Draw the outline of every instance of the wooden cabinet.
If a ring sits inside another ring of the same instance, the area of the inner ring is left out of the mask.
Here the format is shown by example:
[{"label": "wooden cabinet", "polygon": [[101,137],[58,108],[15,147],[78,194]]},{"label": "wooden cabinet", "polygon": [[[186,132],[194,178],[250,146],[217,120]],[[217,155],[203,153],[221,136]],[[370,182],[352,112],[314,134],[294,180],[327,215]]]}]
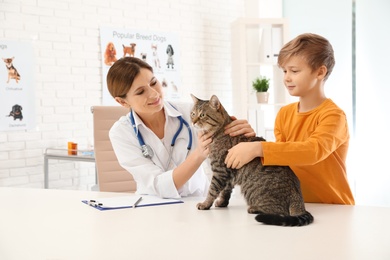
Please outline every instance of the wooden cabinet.
[{"label": "wooden cabinet", "polygon": [[[240,18],[233,22],[231,27],[232,31],[232,70],[233,92],[233,114],[240,118],[246,118],[251,124],[258,134],[267,138],[273,130],[274,119],[281,106],[289,102],[289,96],[284,87],[283,80],[283,72],[277,65],[277,59],[279,51],[288,39],[288,24],[286,19],[280,18],[271,19],[253,18]],[[269,91],[270,95],[268,104],[257,104],[256,95],[252,87],[252,80],[261,75],[270,78],[270,86]]]}]

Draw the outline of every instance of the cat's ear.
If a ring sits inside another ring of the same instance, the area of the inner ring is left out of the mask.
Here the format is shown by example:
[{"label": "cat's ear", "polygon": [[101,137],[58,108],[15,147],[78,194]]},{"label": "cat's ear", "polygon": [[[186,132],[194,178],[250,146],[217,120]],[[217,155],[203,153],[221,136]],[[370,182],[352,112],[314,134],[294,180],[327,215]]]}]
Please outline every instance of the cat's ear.
[{"label": "cat's ear", "polygon": [[192,94],[190,94],[192,98],[194,103],[197,103],[199,100],[197,97]]},{"label": "cat's ear", "polygon": [[215,109],[218,110],[220,109],[221,105],[221,104],[217,96],[215,95],[213,95],[210,99],[210,106]]}]

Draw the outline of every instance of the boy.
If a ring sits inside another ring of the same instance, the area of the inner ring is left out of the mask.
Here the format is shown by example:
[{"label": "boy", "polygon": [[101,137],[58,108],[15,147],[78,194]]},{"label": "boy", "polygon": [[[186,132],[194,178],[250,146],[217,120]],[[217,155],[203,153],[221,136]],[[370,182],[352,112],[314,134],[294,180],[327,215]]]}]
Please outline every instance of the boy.
[{"label": "boy", "polygon": [[346,159],[349,143],[349,132],[345,113],[330,99],[325,96],[324,85],[332,71],[335,63],[333,49],[328,40],[321,36],[313,34],[302,34],[285,45],[279,53],[278,64],[284,71],[284,83],[290,95],[299,97],[299,102],[293,103],[281,108],[275,120],[275,132],[276,142],[263,142],[241,143],[230,149],[225,161],[229,168],[239,168],[256,157],[260,157],[264,165],[289,165],[300,180],[302,192],[305,202],[344,204],[354,205],[354,198],[348,183],[346,171]]}]

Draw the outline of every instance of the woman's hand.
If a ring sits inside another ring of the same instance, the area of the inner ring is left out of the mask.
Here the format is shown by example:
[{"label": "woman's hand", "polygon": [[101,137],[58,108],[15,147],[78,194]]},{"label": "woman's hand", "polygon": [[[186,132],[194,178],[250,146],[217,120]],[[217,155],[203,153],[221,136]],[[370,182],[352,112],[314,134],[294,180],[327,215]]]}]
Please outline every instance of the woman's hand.
[{"label": "woman's hand", "polygon": [[242,142],[229,149],[226,157],[225,162],[228,168],[238,169],[254,159],[254,158],[262,156],[262,149],[261,142]]},{"label": "woman's hand", "polygon": [[211,134],[209,133],[204,133],[203,131],[199,131],[198,134],[198,145],[196,149],[196,152],[204,159],[202,160],[206,159],[209,154],[209,146],[212,141]]},{"label": "woman's hand", "polygon": [[225,127],[225,134],[229,134],[231,136],[236,136],[244,134],[247,137],[256,136],[256,134],[247,120],[238,120],[233,116],[231,116],[232,120],[234,121]]}]

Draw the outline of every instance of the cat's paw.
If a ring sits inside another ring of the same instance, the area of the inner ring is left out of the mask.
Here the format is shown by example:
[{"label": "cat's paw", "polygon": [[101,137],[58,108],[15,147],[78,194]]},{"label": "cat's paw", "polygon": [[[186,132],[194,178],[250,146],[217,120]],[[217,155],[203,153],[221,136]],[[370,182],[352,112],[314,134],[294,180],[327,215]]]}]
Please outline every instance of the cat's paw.
[{"label": "cat's paw", "polygon": [[228,200],[218,199],[215,201],[215,207],[227,207],[229,203],[229,202]]},{"label": "cat's paw", "polygon": [[197,209],[200,210],[209,210],[211,206],[211,205],[208,204],[204,202],[202,203],[198,203],[197,205]]},{"label": "cat's paw", "polygon": [[247,212],[250,214],[259,214],[263,213],[261,210],[261,208],[257,206],[249,206]]}]

